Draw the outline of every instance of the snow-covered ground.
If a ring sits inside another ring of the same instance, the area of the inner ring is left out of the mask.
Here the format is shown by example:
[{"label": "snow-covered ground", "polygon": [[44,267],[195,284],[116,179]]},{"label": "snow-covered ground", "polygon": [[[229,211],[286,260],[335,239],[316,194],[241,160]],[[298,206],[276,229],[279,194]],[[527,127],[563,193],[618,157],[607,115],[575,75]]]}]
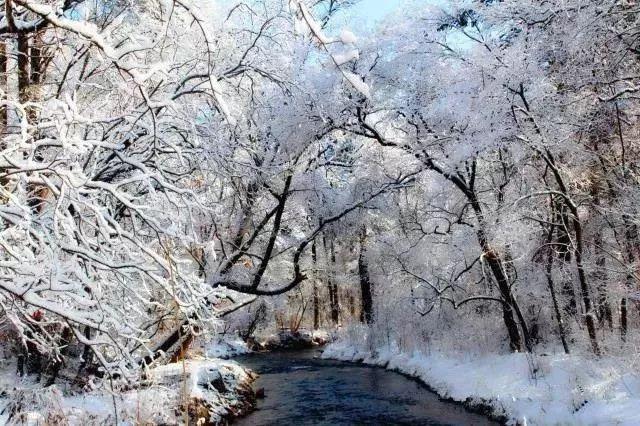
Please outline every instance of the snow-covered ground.
[{"label": "snow-covered ground", "polygon": [[89,425],[118,424],[202,424],[216,424],[250,409],[253,396],[250,386],[253,376],[249,371],[235,362],[216,359],[192,359],[157,367],[151,370],[146,382],[134,389],[111,393],[105,390],[77,391],[62,388],[62,383],[42,389],[32,378],[19,378],[13,372],[5,374],[0,378],[0,424],[40,425],[45,424]]},{"label": "snow-covered ground", "polygon": [[442,397],[470,404],[482,404],[492,407],[494,414],[508,418],[510,424],[545,425],[640,425],[640,373],[634,372],[627,362],[623,363],[613,358],[592,360],[575,355],[556,354],[552,355],[503,354],[479,355],[440,353],[432,351],[428,354],[418,352],[402,353],[395,348],[373,351],[366,349],[366,344],[358,345],[339,341],[329,345],[321,356],[328,358],[377,365],[396,370],[419,379],[433,389]]},{"label": "snow-covered ground", "polygon": [[260,345],[268,350],[289,349],[302,349],[325,345],[327,343],[331,341],[331,337],[330,333],[324,330],[310,330],[302,329],[294,332],[287,330],[283,330],[276,334],[272,334],[260,339]]},{"label": "snow-covered ground", "polygon": [[206,357],[213,358],[228,359],[233,357],[251,352],[246,342],[245,342],[240,338],[234,335],[226,335],[224,336],[217,336],[203,344],[203,350]]}]

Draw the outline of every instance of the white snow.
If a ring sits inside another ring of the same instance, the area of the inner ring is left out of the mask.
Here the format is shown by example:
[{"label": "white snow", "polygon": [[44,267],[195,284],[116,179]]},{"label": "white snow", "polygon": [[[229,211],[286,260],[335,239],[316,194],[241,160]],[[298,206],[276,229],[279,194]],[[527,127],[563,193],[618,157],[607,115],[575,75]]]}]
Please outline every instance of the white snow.
[{"label": "white snow", "polygon": [[340,40],[345,44],[354,44],[357,42],[357,38],[352,32],[347,29],[343,29],[340,35]]},{"label": "white snow", "polygon": [[232,114],[229,106],[227,102],[221,85],[215,77],[210,75],[209,78],[210,86],[213,92],[215,99],[220,110],[228,122],[232,126],[236,126],[237,122]]},{"label": "white snow", "polygon": [[212,358],[217,358],[226,359],[251,352],[247,345],[243,340],[236,336],[216,336],[212,341],[208,342],[203,345],[205,356]]},{"label": "white snow", "polygon": [[511,424],[546,425],[556,424],[569,425],[596,425],[611,424],[632,426],[640,424],[640,376],[636,371],[625,371],[620,365],[628,365],[611,358],[592,360],[575,355],[558,354],[545,356],[519,353],[511,354],[490,354],[479,356],[433,352],[426,354],[420,352],[402,353],[395,348],[380,350],[374,352],[340,341],[327,346],[322,356],[326,358],[360,362],[399,371],[417,378],[430,386],[441,396],[455,400],[487,404],[493,407],[495,414],[506,416]]},{"label": "white snow", "polygon": [[[0,392],[6,392],[5,397],[0,399],[0,424],[55,424],[92,425],[113,424],[117,412],[118,424],[183,424],[184,412],[179,408],[188,402],[189,406],[206,407],[209,413],[208,422],[220,423],[229,412],[236,412],[242,405],[241,390],[247,387],[253,378],[252,373],[235,362],[216,359],[191,359],[157,367],[149,371],[146,382],[136,389],[111,393],[106,390],[79,392],[62,391],[56,384],[43,390],[38,383],[18,378],[13,374],[5,374],[0,381]],[[216,379],[223,381],[225,389],[221,392],[210,384]],[[19,414],[9,419],[13,407],[18,407]]]},{"label": "white snow", "polygon": [[332,55],[337,65],[339,66],[352,61],[359,59],[359,51],[356,49],[352,49],[347,51],[340,53]]},{"label": "white snow", "polygon": [[324,32],[318,22],[314,19],[312,14],[309,10],[306,5],[298,0],[294,0],[294,4],[298,6],[309,29],[314,36],[323,44],[329,44],[335,42],[335,39],[328,37]]},{"label": "white snow", "polygon": [[365,83],[361,77],[353,73],[342,70],[343,74],[345,78],[349,81],[354,88],[367,98],[370,98],[370,90],[369,86]]}]

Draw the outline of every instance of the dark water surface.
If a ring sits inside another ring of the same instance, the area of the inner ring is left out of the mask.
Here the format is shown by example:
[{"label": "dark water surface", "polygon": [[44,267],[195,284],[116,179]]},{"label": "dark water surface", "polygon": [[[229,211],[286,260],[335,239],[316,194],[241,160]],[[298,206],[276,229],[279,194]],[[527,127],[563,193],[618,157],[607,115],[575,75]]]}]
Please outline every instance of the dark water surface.
[{"label": "dark water surface", "polygon": [[318,359],[320,351],[276,352],[252,355],[235,358],[238,362],[258,372],[260,376],[254,384],[254,389],[265,388],[266,398],[258,402],[257,410],[248,416],[235,422],[240,425],[489,425],[496,424],[484,417],[467,411],[457,404],[440,401],[437,396],[418,383],[399,374],[382,369],[335,361]]}]

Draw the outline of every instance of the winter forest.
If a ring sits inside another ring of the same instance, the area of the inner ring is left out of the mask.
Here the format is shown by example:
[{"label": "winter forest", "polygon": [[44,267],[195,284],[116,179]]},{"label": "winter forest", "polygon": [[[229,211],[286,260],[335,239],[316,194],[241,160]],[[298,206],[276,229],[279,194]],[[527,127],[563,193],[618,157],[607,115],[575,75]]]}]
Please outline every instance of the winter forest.
[{"label": "winter forest", "polygon": [[[0,425],[303,424],[640,424],[640,5],[630,0],[5,0],[0,5]],[[372,385],[365,411],[353,408],[356,398],[342,392],[343,381],[357,383],[370,374],[390,385]],[[410,397],[429,399],[440,417],[419,398],[420,412],[403,408],[401,394],[415,388]],[[367,10],[397,4],[379,19],[367,19]],[[288,403],[298,408],[299,417],[283,417]]]}]

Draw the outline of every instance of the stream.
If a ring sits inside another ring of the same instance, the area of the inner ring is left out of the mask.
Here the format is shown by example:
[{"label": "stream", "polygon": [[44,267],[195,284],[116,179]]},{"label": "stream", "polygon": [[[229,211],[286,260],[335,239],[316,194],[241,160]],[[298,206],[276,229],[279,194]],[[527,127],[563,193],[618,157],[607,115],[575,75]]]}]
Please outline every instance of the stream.
[{"label": "stream", "polygon": [[320,350],[302,350],[304,351],[274,352],[237,357],[238,362],[261,374],[254,384],[254,389],[264,388],[266,398],[258,400],[257,410],[233,423],[240,425],[428,425],[492,425],[497,424],[483,416],[469,412],[459,404],[441,401],[438,396],[416,381],[385,369],[337,361],[319,359]]}]

